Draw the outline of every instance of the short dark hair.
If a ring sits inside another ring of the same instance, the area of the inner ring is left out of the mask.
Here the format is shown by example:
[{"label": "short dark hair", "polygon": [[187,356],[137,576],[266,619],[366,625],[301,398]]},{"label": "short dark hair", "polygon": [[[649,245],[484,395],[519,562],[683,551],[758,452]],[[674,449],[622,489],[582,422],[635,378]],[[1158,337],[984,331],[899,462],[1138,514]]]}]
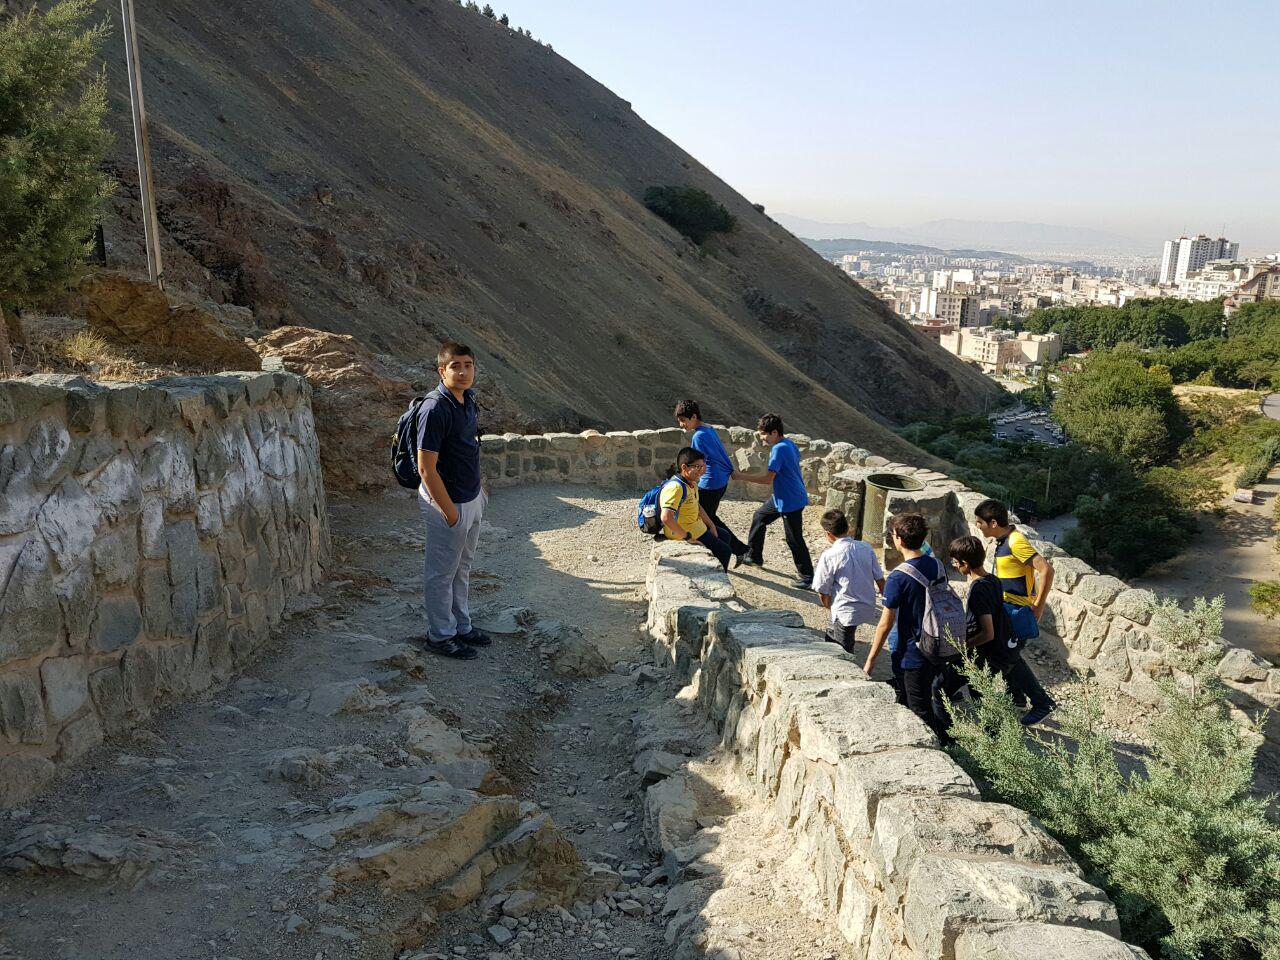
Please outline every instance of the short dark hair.
[{"label": "short dark hair", "polygon": [[780,416],[776,414],[767,414],[760,417],[758,422],[757,429],[766,434],[774,433],[783,434],[785,433],[783,422]]},{"label": "short dark hair", "polygon": [[891,529],[908,549],[917,550],[924,544],[928,534],[928,524],[924,517],[918,514],[902,514],[893,518]]},{"label": "short dark hair", "polygon": [[976,518],[988,523],[995,523],[1003,527],[1009,525],[1009,515],[1007,507],[1003,502],[995,499],[986,499],[977,505],[974,511]]},{"label": "short dark hair", "polygon": [[986,561],[986,550],[981,540],[971,534],[954,539],[949,546],[949,554],[953,560],[965,563],[969,568],[974,569],[981,567]]},{"label": "short dark hair", "polygon": [[825,512],[821,519],[821,525],[823,530],[836,537],[842,537],[848,534],[850,528],[847,517],[842,510],[833,508]]},{"label": "short dark hair", "polygon": [[703,453],[690,446],[686,446],[679,451],[675,462],[666,471],[668,478],[678,475],[681,467],[687,466],[706,459]]},{"label": "short dark hair", "polygon": [[678,418],[691,418],[702,419],[699,405],[696,401],[690,400],[681,400],[676,404],[674,415]]},{"label": "short dark hair", "polygon": [[437,367],[447,366],[449,360],[463,356],[469,356],[474,359],[474,352],[470,347],[458,341],[448,340],[440,345],[437,356]]}]

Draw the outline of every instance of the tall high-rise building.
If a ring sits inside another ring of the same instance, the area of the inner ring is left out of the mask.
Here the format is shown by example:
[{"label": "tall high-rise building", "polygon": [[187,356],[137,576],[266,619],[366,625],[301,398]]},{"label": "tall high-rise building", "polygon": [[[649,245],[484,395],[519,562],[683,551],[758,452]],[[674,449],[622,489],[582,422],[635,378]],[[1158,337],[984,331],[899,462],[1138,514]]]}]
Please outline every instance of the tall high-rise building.
[{"label": "tall high-rise building", "polygon": [[1198,271],[1212,260],[1233,259],[1238,255],[1239,244],[1231,242],[1222,237],[1212,239],[1202,234],[1192,238],[1182,237],[1164,242],[1162,253],[1159,283],[1163,285],[1174,285],[1182,282],[1189,272]]}]

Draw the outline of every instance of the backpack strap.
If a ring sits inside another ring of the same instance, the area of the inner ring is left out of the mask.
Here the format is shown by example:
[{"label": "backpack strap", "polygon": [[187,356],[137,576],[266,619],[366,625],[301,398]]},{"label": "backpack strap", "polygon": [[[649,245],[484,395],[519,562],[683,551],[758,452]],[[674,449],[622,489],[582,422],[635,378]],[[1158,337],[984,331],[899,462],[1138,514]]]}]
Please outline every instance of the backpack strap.
[{"label": "backpack strap", "polygon": [[676,474],[664,481],[663,487],[673,480],[679,483],[681,487],[681,497],[677,509],[678,510],[683,504],[688,495],[689,488],[685,481]]},{"label": "backpack strap", "polygon": [[[928,579],[911,563],[905,561],[896,569],[902,571],[923,587],[927,588],[937,583],[945,581],[945,569],[942,570],[942,576],[932,580]],[[941,562],[934,560],[941,569]]]}]

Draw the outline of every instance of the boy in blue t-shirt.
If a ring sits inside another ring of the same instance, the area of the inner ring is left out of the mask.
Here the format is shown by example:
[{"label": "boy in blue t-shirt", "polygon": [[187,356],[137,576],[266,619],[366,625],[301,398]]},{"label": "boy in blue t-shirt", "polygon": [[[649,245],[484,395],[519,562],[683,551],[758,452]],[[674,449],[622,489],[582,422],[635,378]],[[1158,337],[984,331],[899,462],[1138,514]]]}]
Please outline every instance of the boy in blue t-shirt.
[{"label": "boy in blue t-shirt", "polygon": [[792,584],[799,589],[811,591],[814,573],[811,557],[803,536],[803,511],[809,500],[800,468],[799,450],[793,442],[785,437],[783,423],[777,414],[769,414],[760,418],[756,436],[771,449],[767,469],[757,474],[734,472],[730,478],[760,484],[772,484],[773,494],[754,514],[748,538],[749,558],[756,564],[762,564],[766,528],[779,518],[783,518],[785,539],[792,555],[799,576]]},{"label": "boy in blue t-shirt", "polygon": [[675,407],[675,417],[680,428],[691,432],[690,446],[705,456],[705,471],[698,483],[700,504],[712,521],[720,539],[728,545],[735,557],[735,566],[752,564],[748,548],[718,516],[718,507],[726,492],[733,469],[733,464],[715,429],[702,421],[699,404],[691,400],[681,400]]}]

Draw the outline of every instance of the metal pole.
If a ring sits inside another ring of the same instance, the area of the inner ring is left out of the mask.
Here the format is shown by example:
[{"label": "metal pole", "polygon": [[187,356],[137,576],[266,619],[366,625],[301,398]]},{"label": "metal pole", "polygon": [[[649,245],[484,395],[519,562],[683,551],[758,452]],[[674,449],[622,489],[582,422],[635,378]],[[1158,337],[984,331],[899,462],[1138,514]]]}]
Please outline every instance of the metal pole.
[{"label": "metal pole", "polygon": [[164,282],[149,146],[133,0],[121,0],[128,77],[139,177],[139,186],[149,278],[163,290]]}]

